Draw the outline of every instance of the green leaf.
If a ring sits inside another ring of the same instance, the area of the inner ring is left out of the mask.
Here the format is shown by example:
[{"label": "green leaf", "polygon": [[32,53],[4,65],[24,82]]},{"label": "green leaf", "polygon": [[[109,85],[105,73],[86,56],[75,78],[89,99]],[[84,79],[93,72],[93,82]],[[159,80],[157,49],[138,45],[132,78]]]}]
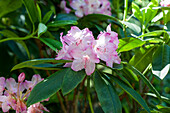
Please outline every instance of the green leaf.
[{"label": "green leaf", "polygon": [[69,69],[70,68],[68,68],[58,71],[51,75],[47,78],[36,85],[31,92],[29,97],[28,98],[27,102],[27,106],[29,106],[36,103],[48,98],[54,94],[61,88],[64,76]]},{"label": "green leaf", "polygon": [[55,63],[62,63],[71,62],[73,61],[65,60],[56,60],[53,58],[42,58],[40,59],[36,59],[30,60],[23,62],[22,62],[14,66],[11,70],[12,71],[18,69],[25,68],[26,67],[30,67],[41,64],[50,62]]},{"label": "green leaf", "polygon": [[155,52],[153,56],[152,65],[152,73],[157,76],[161,79],[163,79],[168,73],[170,69],[170,46],[169,46],[165,44],[164,44],[160,46],[159,46]]},{"label": "green leaf", "polygon": [[78,22],[80,27],[82,27],[83,25],[83,27],[88,25],[85,25],[90,23],[88,22],[101,21],[107,21],[108,19],[113,20],[119,23],[116,23],[122,28],[123,28],[122,25],[123,27],[121,20],[118,19],[112,16],[101,14],[91,14],[84,16],[84,17],[79,19]]},{"label": "green leaf", "polygon": [[122,21],[123,25],[124,24],[133,31],[139,34],[141,32],[141,28],[137,25],[133,23]]},{"label": "green leaf", "polygon": [[126,91],[127,95],[128,94],[142,106],[146,111],[150,113],[150,110],[146,103],[143,99],[136,91],[131,88],[126,84],[122,81],[118,79],[119,78],[112,76],[108,76],[113,80],[125,91]]},{"label": "green leaf", "polygon": [[39,39],[53,50],[56,51],[56,50],[60,50],[62,46],[62,43],[56,40],[48,38],[41,38]]},{"label": "green leaf", "polygon": [[157,31],[149,32],[139,36],[138,38],[142,37],[155,36],[159,36],[163,33],[167,33],[166,32],[165,30],[155,30]]},{"label": "green leaf", "polygon": [[39,22],[41,22],[41,18],[42,18],[41,14],[41,10],[38,4],[36,4],[37,8],[37,10]]},{"label": "green leaf", "polygon": [[44,33],[47,31],[47,26],[45,24],[41,23],[39,23],[38,28],[38,37],[39,37]]},{"label": "green leaf", "polygon": [[[100,73],[96,71],[94,77],[94,81],[95,89],[97,93],[98,98],[101,104],[102,108],[104,111],[106,113],[112,112],[113,113],[121,113],[122,111],[122,109],[120,101],[118,96],[114,87],[111,83],[110,81],[108,82],[109,79],[108,79],[101,77]],[[107,95],[107,98],[104,96]]]},{"label": "green leaf", "polygon": [[142,14],[139,7],[138,8],[138,4],[137,6],[133,1],[132,4],[132,11],[135,17],[142,23],[143,23]]},{"label": "green leaf", "polygon": [[152,61],[152,56],[154,52],[155,48],[155,46],[151,47],[146,47],[148,48],[144,47],[146,48],[142,47],[140,48],[131,59],[129,62],[130,64],[136,68],[141,72],[143,72],[146,68]]},{"label": "green leaf", "polygon": [[13,32],[9,30],[2,30],[1,32],[0,30],[0,34],[1,34],[5,37],[9,37],[7,38],[14,37],[18,37],[18,35]]},{"label": "green leaf", "polygon": [[133,49],[137,47],[139,47],[145,44],[145,43],[146,42],[139,39],[130,37],[126,37],[126,38],[119,39],[118,51],[121,52],[128,51]]},{"label": "green leaf", "polygon": [[76,87],[77,87],[78,84],[83,80],[86,75],[86,72],[85,74],[84,70],[76,72],[77,71],[73,71],[70,67],[64,77],[61,89],[63,94],[64,95],[68,94],[70,92]]},{"label": "green leaf", "polygon": [[151,89],[153,93],[156,94],[156,95],[159,100],[162,100],[161,97],[159,93],[155,88],[145,76],[139,71],[134,67],[129,64],[126,65],[129,67],[132,71],[133,69],[133,72],[141,77],[141,78],[144,82],[150,89],[150,91]]},{"label": "green leaf", "polygon": [[33,24],[38,21],[38,12],[35,5],[34,0],[22,0],[24,5],[25,5],[27,11],[30,19]]},{"label": "green leaf", "polygon": [[53,13],[53,11],[48,11],[50,12],[47,12],[43,18],[42,23],[46,24],[49,20],[51,17]]},{"label": "green leaf", "polygon": [[55,21],[47,24],[48,27],[62,27],[68,25],[77,25],[78,24],[77,21],[73,20],[58,20],[60,21]]},{"label": "green leaf", "polygon": [[107,81],[102,78],[101,74],[97,71],[96,71],[93,77],[94,77],[93,79],[94,81],[95,89],[97,93],[98,98],[101,104],[101,106],[104,112],[107,113],[121,113],[122,111],[122,109],[120,101],[118,95],[117,96],[116,91],[112,85],[107,82]]},{"label": "green leaf", "polygon": [[14,11],[22,6],[22,1],[20,0],[0,0],[0,18],[6,14],[11,12]]},{"label": "green leaf", "polygon": [[[161,97],[163,101],[168,103],[169,105],[170,103],[170,99],[166,97],[162,96]],[[155,94],[151,93],[144,93],[148,96],[151,96],[157,98],[157,96]]]}]

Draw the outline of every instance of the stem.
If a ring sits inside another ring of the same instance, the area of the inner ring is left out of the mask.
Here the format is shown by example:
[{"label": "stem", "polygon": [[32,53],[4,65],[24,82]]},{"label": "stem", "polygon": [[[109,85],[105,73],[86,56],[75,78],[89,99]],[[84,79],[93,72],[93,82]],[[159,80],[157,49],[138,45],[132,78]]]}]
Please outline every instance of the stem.
[{"label": "stem", "polygon": [[61,105],[61,107],[63,111],[63,113],[67,113],[66,109],[60,97],[59,91],[58,93],[57,91],[57,96]]},{"label": "stem", "polygon": [[94,112],[91,100],[90,93],[90,77],[88,75],[87,82],[87,95],[89,103],[90,109],[91,109],[91,113],[95,113]]},{"label": "stem", "polygon": [[[124,3],[124,14],[123,21],[126,21],[128,10],[128,0],[125,0]],[[126,27],[127,26],[123,25],[123,30],[126,38]]]},{"label": "stem", "polygon": [[34,35],[34,33],[25,37],[13,37],[0,40],[0,43],[11,40],[26,40],[32,38],[36,38],[32,36]]}]

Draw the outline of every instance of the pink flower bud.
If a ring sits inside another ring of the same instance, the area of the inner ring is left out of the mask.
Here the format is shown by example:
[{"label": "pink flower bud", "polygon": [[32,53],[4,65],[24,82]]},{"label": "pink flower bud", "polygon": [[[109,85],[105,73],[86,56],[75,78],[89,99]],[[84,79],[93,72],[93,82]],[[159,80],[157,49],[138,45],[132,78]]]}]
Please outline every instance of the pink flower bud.
[{"label": "pink flower bud", "polygon": [[25,77],[25,73],[23,71],[18,77],[18,82],[20,83],[24,81]]}]

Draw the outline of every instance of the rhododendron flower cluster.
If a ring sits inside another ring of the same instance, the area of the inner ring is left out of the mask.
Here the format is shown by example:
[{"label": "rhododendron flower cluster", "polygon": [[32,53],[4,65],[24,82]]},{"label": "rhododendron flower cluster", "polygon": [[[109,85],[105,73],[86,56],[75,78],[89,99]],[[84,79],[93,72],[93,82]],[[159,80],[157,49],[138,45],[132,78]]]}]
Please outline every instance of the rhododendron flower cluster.
[{"label": "rhododendron flower cluster", "polygon": [[33,76],[31,81],[27,81],[26,79],[24,83],[25,75],[25,73],[21,73],[18,77],[18,83],[16,82],[14,78],[9,78],[5,80],[5,78],[4,77],[0,77],[0,108],[2,108],[3,112],[8,112],[10,108],[16,111],[16,113],[37,113],[43,113],[43,110],[49,112],[42,104],[38,103],[34,104],[27,108],[26,103],[28,97],[33,87],[38,83],[43,80],[40,75],[35,75]]},{"label": "rhododendron flower cluster", "polygon": [[62,49],[58,53],[57,57],[54,59],[58,60],[63,59],[67,60],[71,60],[74,62],[70,63],[67,63],[63,66],[66,67],[71,67],[74,71],[78,71],[84,69],[87,75],[91,75],[94,72],[95,68],[95,63],[99,63],[100,62],[99,58],[100,59],[106,62],[106,65],[112,67],[113,63],[115,63],[120,64],[121,60],[119,57],[117,51],[116,53],[116,48],[117,50],[119,41],[118,39],[118,34],[112,31],[111,30],[111,24],[108,26],[106,31],[102,32],[98,35],[97,40],[95,40],[93,35],[91,31],[87,28],[80,30],[78,27],[74,26],[71,27],[71,30],[69,30],[67,35],[63,36],[62,37],[63,33],[61,33],[60,39],[63,45]]},{"label": "rhododendron flower cluster", "polygon": [[169,7],[170,5],[170,0],[161,0],[160,5],[164,7]]},{"label": "rhododendron flower cluster", "polygon": [[[100,14],[111,15],[111,11],[110,4],[109,0],[70,0],[70,5],[75,11],[75,15],[79,17],[83,17],[84,15],[93,14]],[[71,10],[70,9],[66,7],[66,2],[67,1],[63,0],[60,5],[61,8],[65,10],[66,13],[69,13]]]}]

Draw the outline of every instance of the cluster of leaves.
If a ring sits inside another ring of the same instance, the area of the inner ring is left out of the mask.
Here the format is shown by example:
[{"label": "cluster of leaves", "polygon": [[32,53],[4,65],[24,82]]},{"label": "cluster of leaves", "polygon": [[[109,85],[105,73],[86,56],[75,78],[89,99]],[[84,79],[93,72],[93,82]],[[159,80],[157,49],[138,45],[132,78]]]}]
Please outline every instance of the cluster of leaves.
[{"label": "cluster of leaves", "polygon": [[[159,7],[157,0],[151,0],[146,7],[137,5],[141,1],[130,1],[128,6],[128,0],[125,0],[125,7],[123,7],[123,0],[111,1],[112,5],[112,9],[113,16],[109,16],[100,14],[91,14],[81,18],[77,18],[75,15],[62,13],[59,7],[60,0],[1,0],[0,3],[0,49],[1,53],[0,58],[0,75],[6,77],[11,76],[15,78],[22,71],[31,75],[38,73],[42,75],[46,79],[39,83],[33,90],[27,102],[27,106],[28,106],[41,101],[51,96],[50,102],[45,103],[51,112],[58,110],[64,112],[70,111],[77,112],[77,107],[81,108],[84,106],[82,112],[86,112],[90,108],[93,113],[93,106],[99,101],[104,112],[109,113],[107,112],[119,113],[123,112],[127,113],[134,112],[168,112],[170,108],[165,106],[170,105],[170,99],[168,94],[170,90],[168,85],[170,64],[170,38],[169,34],[170,30],[170,15],[169,8]],[[69,68],[62,68],[63,64],[72,61],[64,60],[55,60],[56,50],[60,50],[62,45],[59,39],[61,31],[65,33],[69,30],[71,26],[75,25],[82,29],[88,27],[96,37],[99,32],[104,30],[108,23],[112,23],[112,29],[119,34],[119,42],[118,52],[121,53],[121,57],[122,61],[120,65],[114,64],[113,68],[108,67],[103,63],[98,64],[96,70],[91,76],[87,76],[84,71],[75,72]],[[101,111],[99,106],[94,107],[94,111],[97,112]],[[89,102],[89,107],[87,105],[87,98]],[[58,106],[53,108],[54,103]],[[27,79],[32,78],[28,76]]]}]

